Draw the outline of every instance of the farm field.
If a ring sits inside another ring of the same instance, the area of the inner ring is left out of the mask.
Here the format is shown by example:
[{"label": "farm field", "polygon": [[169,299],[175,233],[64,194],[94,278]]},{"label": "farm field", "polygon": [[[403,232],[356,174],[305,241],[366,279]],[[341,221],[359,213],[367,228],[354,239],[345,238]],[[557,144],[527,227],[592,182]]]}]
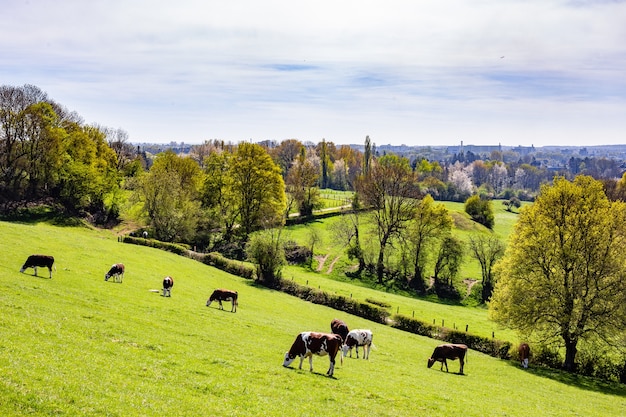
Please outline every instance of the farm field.
[{"label": "farm field", "polygon": [[[579,416],[584,415],[621,416],[626,408],[626,387],[544,369],[522,370],[516,363],[497,359],[470,350],[463,377],[457,374],[458,360],[450,363],[450,373],[440,372],[438,364],[428,370],[425,362],[439,342],[380,325],[271,290],[197,262],[151,248],[118,243],[113,233],[85,228],[0,222],[0,273],[2,321],[0,325],[0,416],[71,416],[319,416],[330,412],[347,415],[404,416],[426,415],[431,416]],[[299,371],[297,359],[290,368],[282,368],[283,356],[299,332],[307,330],[328,331],[331,319],[339,316],[352,328],[371,328],[376,346],[368,360],[346,358],[342,366],[338,361],[333,379],[325,376],[329,360],[322,356],[313,358],[314,373],[309,373],[307,360]],[[51,280],[41,268],[36,278],[30,268],[23,275],[18,271],[27,256],[36,252],[56,256],[56,269]],[[239,291],[240,301],[237,313],[230,313],[230,303],[225,303],[226,311],[204,305],[209,295],[217,286]],[[104,282],[104,274],[114,262],[126,263],[124,283]],[[161,288],[161,279],[170,274],[175,280],[171,299],[149,291]],[[380,292],[377,297],[385,299],[388,295]]]}]

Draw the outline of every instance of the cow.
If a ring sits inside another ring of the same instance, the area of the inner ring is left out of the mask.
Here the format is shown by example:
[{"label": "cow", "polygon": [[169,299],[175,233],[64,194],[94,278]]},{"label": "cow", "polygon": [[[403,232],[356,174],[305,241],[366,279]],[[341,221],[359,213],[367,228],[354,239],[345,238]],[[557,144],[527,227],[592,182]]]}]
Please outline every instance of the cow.
[{"label": "cow", "polygon": [[463,344],[443,344],[436,347],[433,352],[432,356],[428,360],[428,368],[431,368],[435,361],[439,361],[442,362],[441,369],[442,371],[444,364],[446,367],[446,373],[448,371],[447,359],[454,360],[458,358],[460,362],[460,369],[459,374],[463,375],[464,362],[467,351],[467,346]]},{"label": "cow", "polygon": [[222,301],[231,301],[232,305],[231,308],[231,312],[236,312],[238,304],[238,292],[226,289],[215,289],[207,301],[206,304],[207,308],[214,301],[219,301],[219,309],[223,310]]},{"label": "cow", "polygon": [[[34,268],[34,275],[37,276],[37,267],[47,267],[49,271],[49,278],[52,279],[52,270],[54,262],[54,257],[47,255],[30,255],[19,271],[22,273],[28,268]],[[54,267],[54,268],[56,272],[56,267]]]},{"label": "cow", "polygon": [[347,324],[341,320],[337,319],[333,319],[330,325],[331,329],[331,333],[340,335],[342,339],[343,343],[345,343],[349,331]]},{"label": "cow", "polygon": [[171,289],[174,285],[174,281],[172,277],[168,276],[166,276],[163,280],[163,297],[170,297],[171,295]]},{"label": "cow", "polygon": [[125,266],[121,263],[116,263],[118,264],[113,264],[110,269],[105,275],[104,279],[108,282],[109,278],[114,277],[115,282],[117,282],[121,283],[123,279],[125,270]]},{"label": "cow", "polygon": [[[336,356],[340,349],[342,344],[341,336],[335,334],[311,332],[302,332],[296,338],[289,351],[285,353],[283,366],[288,367],[294,361],[296,357],[300,356],[300,362],[299,369],[302,369],[302,364],[305,357],[309,357],[310,371],[313,372],[312,355],[315,354],[321,356],[329,355],[330,366],[327,372],[327,376],[332,376],[334,372],[335,360]],[[343,365],[343,357],[340,355],[341,362]]]},{"label": "cow", "polygon": [[373,335],[371,330],[356,329],[349,332],[345,340],[344,344],[342,348],[344,357],[350,351],[350,357],[352,357],[352,348],[356,346],[356,353],[357,359],[359,356],[358,350],[359,346],[363,346],[363,358],[368,360],[370,351],[372,346],[373,340]]},{"label": "cow", "polygon": [[518,349],[520,361],[523,368],[528,368],[529,359],[530,353],[530,348],[528,344],[526,343],[521,343]]}]

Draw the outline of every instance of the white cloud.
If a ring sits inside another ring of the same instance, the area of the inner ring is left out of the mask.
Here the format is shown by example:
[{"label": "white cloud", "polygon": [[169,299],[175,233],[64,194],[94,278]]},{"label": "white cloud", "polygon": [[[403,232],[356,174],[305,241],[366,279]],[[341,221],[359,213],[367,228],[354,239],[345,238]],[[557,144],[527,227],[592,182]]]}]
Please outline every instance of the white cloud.
[{"label": "white cloud", "polygon": [[324,138],[341,143],[362,142],[367,133],[380,143],[444,143],[500,141],[504,144],[585,144],[591,135],[601,135],[607,143],[626,143],[626,79],[622,76],[626,63],[626,3],[618,1],[497,0],[421,2],[405,0],[292,2],[283,0],[257,1],[53,1],[34,0],[6,5],[0,17],[0,80],[6,85],[36,84],[54,99],[80,114],[87,120],[128,130],[131,140],[194,141],[217,137],[229,140],[299,138],[306,141]]}]

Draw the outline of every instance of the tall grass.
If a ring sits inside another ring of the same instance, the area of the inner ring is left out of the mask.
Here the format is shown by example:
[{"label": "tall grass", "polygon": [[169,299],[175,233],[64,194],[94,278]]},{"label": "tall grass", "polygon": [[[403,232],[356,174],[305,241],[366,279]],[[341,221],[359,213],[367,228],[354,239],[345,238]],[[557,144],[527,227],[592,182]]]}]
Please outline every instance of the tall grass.
[{"label": "tall grass", "polygon": [[[589,415],[620,416],[626,408],[626,388],[540,369],[522,370],[515,364],[470,351],[465,376],[454,375],[459,363],[450,363],[451,373],[426,368],[426,360],[438,342],[354,317],[254,285],[252,281],[241,279],[192,260],[151,248],[119,243],[112,234],[82,228],[0,222],[0,273],[2,321],[0,325],[0,416],[34,415],[101,416],[260,416],[316,416],[331,413],[350,415],[366,413],[377,416],[528,415],[559,416]],[[299,332],[307,330],[328,331],[330,320],[338,315],[353,328],[372,328],[376,347],[368,360],[346,358],[343,365],[337,364],[334,378],[325,377],[329,359],[314,357],[314,374],[308,371],[306,362],[302,369],[281,367],[283,355]],[[57,269],[52,279],[32,276],[32,270],[19,274],[21,263],[33,252],[55,255]],[[241,302],[236,314],[205,306],[205,301],[216,286],[238,290]],[[113,262],[124,262],[127,269],[123,284],[104,281],[104,274]],[[149,291],[159,289],[164,275],[172,275],[176,281],[170,299]]]}]

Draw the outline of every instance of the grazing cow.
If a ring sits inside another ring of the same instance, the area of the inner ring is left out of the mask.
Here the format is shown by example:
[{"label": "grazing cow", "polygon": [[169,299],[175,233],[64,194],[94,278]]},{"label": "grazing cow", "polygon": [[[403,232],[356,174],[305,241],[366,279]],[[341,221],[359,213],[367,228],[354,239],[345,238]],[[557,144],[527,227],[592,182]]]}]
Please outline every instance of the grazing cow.
[{"label": "grazing cow", "polygon": [[368,359],[371,348],[373,341],[373,333],[369,330],[363,330],[359,329],[357,330],[353,330],[349,332],[345,340],[343,347],[343,357],[350,351],[350,357],[352,357],[352,348],[356,346],[356,355],[358,359],[359,355],[358,350],[359,346],[363,346],[363,358]]},{"label": "grazing cow", "polygon": [[168,276],[166,276],[163,281],[163,297],[170,297],[171,295],[171,289],[174,285],[174,281],[172,277]]},{"label": "grazing cow", "polygon": [[347,327],[346,323],[341,320],[337,319],[333,319],[331,322],[330,327],[331,325],[331,331],[333,334],[337,334],[341,336],[343,343],[345,343],[347,337],[349,332],[348,325]]},{"label": "grazing cow", "polygon": [[23,266],[21,267],[20,272],[24,273],[25,269],[30,268],[34,268],[34,275],[37,276],[37,267],[47,267],[49,270],[49,278],[52,278],[52,270],[54,262],[54,258],[52,256],[44,255],[30,255],[27,259]]},{"label": "grazing cow", "polygon": [[519,356],[522,368],[528,368],[529,359],[530,353],[530,348],[528,344],[526,343],[522,343],[519,347],[518,352],[519,350]]},{"label": "grazing cow", "polygon": [[147,231],[143,231],[142,236],[145,240],[146,239],[148,238],[148,233]]},{"label": "grazing cow", "polygon": [[124,264],[120,263],[116,263],[118,264],[113,264],[110,269],[105,275],[105,281],[108,281],[110,277],[114,277],[115,281],[120,283],[122,282],[125,270]]},{"label": "grazing cow", "polygon": [[445,364],[447,373],[448,371],[447,359],[454,360],[458,358],[460,362],[460,369],[459,374],[463,374],[464,362],[467,351],[467,346],[463,344],[443,344],[436,347],[432,355],[428,360],[428,368],[431,368],[435,361],[439,361],[442,362],[441,369],[442,370]]},{"label": "grazing cow", "polygon": [[[339,351],[342,344],[341,336],[333,334],[310,332],[302,332],[296,338],[289,351],[285,353],[283,366],[288,367],[295,359],[299,355],[300,361],[299,369],[302,369],[302,364],[305,357],[309,357],[310,371],[313,372],[312,359],[312,355],[315,354],[321,356],[329,355],[330,365],[327,375],[332,377],[334,370],[336,356]],[[343,357],[341,356],[341,362],[343,365]]]},{"label": "grazing cow", "polygon": [[238,292],[226,289],[217,289],[213,291],[213,292],[208,300],[207,300],[206,304],[207,308],[212,302],[217,300],[219,303],[219,307],[222,311],[224,309],[221,301],[231,301],[232,305],[231,308],[231,312],[236,312],[238,304]]}]

